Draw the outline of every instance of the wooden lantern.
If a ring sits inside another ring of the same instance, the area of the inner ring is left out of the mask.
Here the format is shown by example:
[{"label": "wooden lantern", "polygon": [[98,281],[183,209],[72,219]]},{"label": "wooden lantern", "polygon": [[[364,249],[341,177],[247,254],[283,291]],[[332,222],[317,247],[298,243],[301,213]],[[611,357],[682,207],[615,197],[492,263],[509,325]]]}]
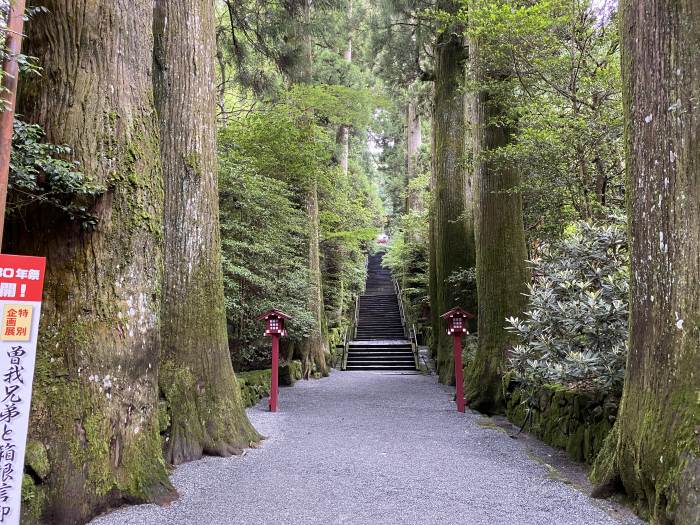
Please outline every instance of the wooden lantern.
[{"label": "wooden lantern", "polygon": [[459,307],[455,307],[441,316],[442,318],[447,320],[448,324],[447,333],[449,335],[455,335],[468,334],[468,320],[475,318],[475,316]]},{"label": "wooden lantern", "polygon": [[285,321],[291,318],[289,315],[279,310],[271,309],[258,316],[257,320],[263,320],[265,323],[265,329],[264,336],[271,336],[276,335],[279,336],[286,336],[287,332],[285,328]]}]

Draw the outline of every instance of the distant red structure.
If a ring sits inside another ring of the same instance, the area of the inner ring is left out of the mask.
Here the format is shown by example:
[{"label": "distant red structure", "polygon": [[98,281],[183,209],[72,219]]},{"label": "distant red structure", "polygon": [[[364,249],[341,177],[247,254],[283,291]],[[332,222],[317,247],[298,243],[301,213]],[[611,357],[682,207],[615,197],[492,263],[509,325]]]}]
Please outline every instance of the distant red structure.
[{"label": "distant red structure", "polygon": [[271,383],[269,409],[272,413],[277,411],[278,391],[279,357],[279,340],[281,336],[286,336],[285,321],[290,320],[290,316],[279,310],[271,309],[258,316],[257,320],[263,320],[265,323],[265,330],[264,335],[272,337],[272,354]]},{"label": "distant red structure", "polygon": [[462,334],[468,334],[468,320],[476,317],[473,314],[464,310],[459,307],[456,307],[440,316],[448,321],[447,334],[453,336],[454,340],[454,353],[457,408],[458,412],[465,412],[465,407],[462,357],[461,338]]}]

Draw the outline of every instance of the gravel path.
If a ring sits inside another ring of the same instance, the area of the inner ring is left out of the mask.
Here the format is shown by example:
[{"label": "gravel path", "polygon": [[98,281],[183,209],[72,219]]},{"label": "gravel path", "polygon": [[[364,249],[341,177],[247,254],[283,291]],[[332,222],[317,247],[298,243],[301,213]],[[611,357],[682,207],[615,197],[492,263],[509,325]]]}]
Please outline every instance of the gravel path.
[{"label": "gravel path", "polygon": [[168,507],[144,505],[121,509],[94,520],[93,525],[123,525],[334,524],[554,524],[620,524],[599,503],[553,476],[544,465],[531,459],[525,446],[502,431],[483,424],[484,418],[477,413],[457,414],[450,390],[436,383],[434,376],[381,374],[369,372],[335,372],[327,379],[300,382],[293,388],[281,389],[279,413],[266,412],[266,399],[247,412],[257,429],[268,437],[260,447],[238,457],[205,459],[181,466],[173,473],[173,481],[182,496]]}]

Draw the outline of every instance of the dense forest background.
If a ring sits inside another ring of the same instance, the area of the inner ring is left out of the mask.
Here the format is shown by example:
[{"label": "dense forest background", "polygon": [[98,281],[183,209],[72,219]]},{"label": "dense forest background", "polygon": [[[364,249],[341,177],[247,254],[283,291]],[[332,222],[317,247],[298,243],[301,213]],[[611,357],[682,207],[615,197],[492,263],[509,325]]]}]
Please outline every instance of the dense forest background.
[{"label": "dense forest background", "polygon": [[[675,19],[659,7],[643,16],[633,4],[620,11],[616,2],[581,0],[316,0],[106,0],[87,5],[76,0],[46,0],[30,7],[14,133],[5,251],[48,256],[48,269],[24,493],[27,522],[81,523],[103,509],[127,501],[166,501],[173,496],[166,467],[208,455],[236,454],[261,438],[247,421],[234,373],[270,368],[269,349],[256,316],[273,306],[292,316],[282,350],[284,364],[299,359],[303,378],[326,377],[339,361],[365,280],[367,254],[383,248],[420,343],[428,346],[441,382],[454,385],[452,345],[439,315],[458,305],[476,314],[464,352],[466,396],[473,408],[488,414],[503,413],[515,384],[530,411],[544,388],[604,397],[621,411],[592,472],[602,495],[622,486],[643,513],[662,523],[697,516],[691,481],[697,482],[697,293],[697,195],[696,154],[686,148],[698,123],[683,107],[698,91],[698,67],[689,54],[700,26],[696,8],[678,8]],[[678,36],[678,49],[655,48],[654,57],[638,50],[624,31],[646,37],[656,27]],[[669,57],[693,75],[658,78],[644,75]],[[674,144],[670,154],[651,140],[641,121]],[[383,231],[391,238],[385,249],[374,243]],[[652,117],[660,107],[679,121]],[[649,175],[661,161],[665,171]]]}]

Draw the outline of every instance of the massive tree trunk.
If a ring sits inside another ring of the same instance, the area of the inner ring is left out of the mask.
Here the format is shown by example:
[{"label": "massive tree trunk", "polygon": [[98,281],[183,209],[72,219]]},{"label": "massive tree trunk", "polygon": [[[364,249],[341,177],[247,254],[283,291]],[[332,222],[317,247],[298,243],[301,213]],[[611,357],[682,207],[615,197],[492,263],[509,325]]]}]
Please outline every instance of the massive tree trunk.
[{"label": "massive tree trunk", "polygon": [[422,207],[420,192],[418,189],[410,187],[411,183],[418,175],[418,168],[417,164],[419,151],[422,143],[420,116],[417,110],[417,105],[415,99],[410,99],[406,106],[406,186],[407,190],[406,199],[406,212],[421,211]]},{"label": "massive tree trunk", "polygon": [[[475,263],[475,253],[472,220],[472,202],[467,199],[469,179],[465,163],[465,132],[463,82],[467,52],[460,34],[464,28],[458,26],[448,28],[439,35],[435,48],[435,85],[433,111],[434,141],[433,146],[434,172],[434,213],[431,217],[434,227],[434,280],[436,302],[432,306],[439,315],[456,306],[460,306],[471,311],[475,311],[475,304],[458,296],[456,287],[448,283],[449,277],[456,271],[472,268]],[[437,342],[437,365],[440,381],[447,384],[454,384],[454,368],[452,339],[447,336],[444,323],[438,316],[433,327]],[[441,8],[448,12],[456,12],[459,3],[450,0],[442,2]]]},{"label": "massive tree trunk", "polygon": [[700,147],[700,117],[697,108],[700,92],[700,9],[695,1],[687,0],[672,3],[653,0],[643,3],[627,0],[622,7],[623,75],[627,162],[627,182],[631,245],[630,343],[623,396],[615,428],[595,464],[594,479],[603,484],[621,480],[625,490],[656,523],[700,524],[700,518],[700,340]]},{"label": "massive tree trunk", "polygon": [[[438,288],[436,274],[436,249],[435,226],[435,198],[433,197],[429,200],[429,216],[428,231],[429,239],[428,282],[428,288],[430,311],[430,317],[431,335],[429,343],[429,351],[432,359],[437,360],[439,338],[439,334],[443,329],[441,316],[444,312],[440,311],[437,304],[437,296]],[[435,160],[433,156],[431,169],[430,184],[429,188],[431,195],[434,196],[436,184],[436,179]],[[431,123],[431,151],[434,151],[435,137],[435,126]]]},{"label": "massive tree trunk", "polygon": [[152,96],[152,2],[145,0],[44,0],[48,12],[36,13],[28,27],[27,53],[37,57],[44,68],[41,76],[26,77],[20,97],[20,110],[27,121],[43,125],[51,142],[70,145],[81,170],[107,188],[92,208],[99,221],[93,230],[42,208],[30,210],[22,224],[10,225],[7,248],[13,252],[47,256],[48,262],[29,438],[42,442],[48,451],[51,472],[39,489],[47,493],[46,521],[56,524],[83,523],[103,507],[123,501],[161,501],[173,495],[162,454],[157,410],[162,262],[162,232],[163,192],[157,123]]},{"label": "massive tree trunk", "polygon": [[475,189],[475,215],[477,290],[479,301],[478,330],[478,347],[474,361],[467,374],[465,395],[473,408],[488,413],[500,411],[505,406],[501,379],[508,349],[512,342],[511,336],[505,329],[506,317],[521,315],[527,302],[525,295],[530,276],[526,263],[527,253],[523,223],[522,200],[518,191],[519,179],[517,168],[499,159],[494,153],[512,141],[514,131],[508,124],[503,90],[494,91],[483,85],[495,82],[509,82],[509,72],[493,71],[481,61],[480,50],[476,41],[470,43],[470,57],[472,61],[472,72],[481,86],[473,97],[472,122]]},{"label": "massive tree trunk", "polygon": [[154,88],[161,133],[161,150],[165,188],[164,219],[164,273],[161,335],[162,349],[160,387],[168,403],[171,425],[166,446],[166,461],[176,464],[200,458],[203,453],[224,456],[239,452],[259,437],[247,419],[233,370],[228,346],[221,261],[216,162],[214,56],[214,6],[210,0],[156,0]]}]

